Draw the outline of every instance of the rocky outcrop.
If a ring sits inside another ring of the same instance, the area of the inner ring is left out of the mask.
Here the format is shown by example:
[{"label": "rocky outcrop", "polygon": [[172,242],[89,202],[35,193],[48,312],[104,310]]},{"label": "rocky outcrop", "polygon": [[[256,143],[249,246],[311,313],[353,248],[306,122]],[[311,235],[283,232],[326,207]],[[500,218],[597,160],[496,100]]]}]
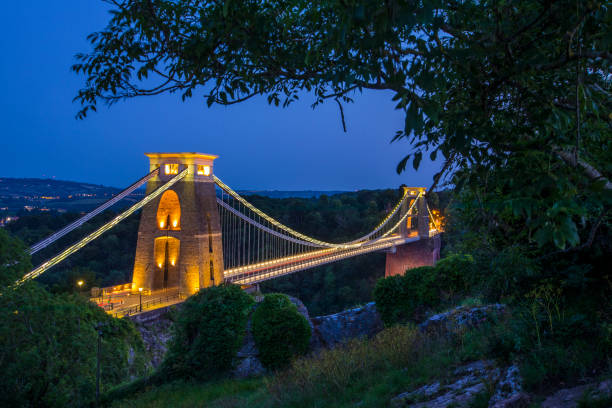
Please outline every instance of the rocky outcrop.
[{"label": "rocky outcrop", "polygon": [[[383,324],[376,310],[376,306],[373,301],[363,306],[343,311],[335,314],[310,318],[313,331],[312,348],[316,350],[320,348],[331,348],[350,339],[358,337],[370,337],[383,330]],[[453,331],[461,327],[474,327],[489,320],[505,311],[505,304],[493,304],[479,307],[468,307],[462,306],[432,316],[419,325],[422,331],[428,332]]]},{"label": "rocky outcrop", "polygon": [[579,406],[579,402],[585,400],[593,402],[607,398],[612,398],[612,379],[592,383],[560,390],[545,399],[540,406],[543,408],[576,408]]},{"label": "rocky outcrop", "polygon": [[245,378],[264,374],[266,371],[258,357],[259,354],[254,341],[251,328],[251,320],[249,320],[243,344],[236,356],[234,362],[234,368],[232,372],[232,376],[238,378]]},{"label": "rocky outcrop", "polygon": [[453,331],[461,327],[475,327],[491,319],[495,316],[499,316],[505,311],[506,307],[504,304],[492,304],[478,307],[472,307],[460,306],[439,314],[433,315],[417,326],[422,330],[428,332]]},{"label": "rocky outcrop", "polygon": [[153,368],[157,368],[160,365],[167,350],[167,344],[172,336],[172,328],[173,322],[170,316],[169,309],[177,306],[168,307],[157,309],[137,315],[129,317],[141,334],[146,350],[151,358],[150,363]]},{"label": "rocky outcrop", "polygon": [[[309,321],[312,332],[310,349],[314,351],[324,348],[332,348],[351,339],[359,337],[372,337],[383,329],[383,324],[377,312],[375,303],[371,302],[364,305],[334,314],[310,318],[306,307],[298,298],[290,297],[300,313]],[[147,350],[151,356],[151,364],[154,369],[162,362],[171,334],[172,321],[169,312],[170,308],[163,308],[130,317],[141,333]],[[418,326],[424,331],[456,330],[460,326],[475,326],[489,319],[494,315],[502,313],[505,309],[505,305],[496,304],[473,308],[458,307],[446,312],[434,315]],[[265,370],[258,358],[258,352],[250,328],[251,322],[249,321],[244,341],[234,363],[233,375],[242,378],[264,374]]]},{"label": "rocky outcrop", "polygon": [[473,403],[476,398],[488,398],[488,407],[503,408],[518,408],[527,407],[530,399],[522,391],[517,366],[502,368],[496,367],[493,361],[477,361],[459,368],[454,373],[453,380],[445,384],[437,382],[423,386],[413,391],[403,393],[390,400],[393,407],[427,408],[466,407]]},{"label": "rocky outcrop", "polygon": [[331,348],[350,339],[363,336],[370,337],[381,331],[383,327],[374,302],[370,302],[363,306],[343,311],[335,314],[311,318],[311,323],[313,327],[312,348],[316,350],[320,348]]},{"label": "rocky outcrop", "polygon": [[[332,348],[351,339],[359,337],[372,337],[383,329],[383,324],[377,312],[375,303],[371,302],[359,307],[350,309],[334,314],[309,318],[307,307],[298,299],[289,297],[301,313],[310,322],[312,333],[310,349],[314,351],[324,348]],[[505,309],[505,305],[495,304],[475,308],[463,307],[458,307],[447,312],[432,316],[419,326],[424,331],[454,330],[459,327],[466,326],[473,327],[489,319],[494,315],[502,313]],[[246,377],[261,374],[265,372],[259,361],[256,348],[249,328],[242,347],[238,354],[234,374],[239,377]]]}]

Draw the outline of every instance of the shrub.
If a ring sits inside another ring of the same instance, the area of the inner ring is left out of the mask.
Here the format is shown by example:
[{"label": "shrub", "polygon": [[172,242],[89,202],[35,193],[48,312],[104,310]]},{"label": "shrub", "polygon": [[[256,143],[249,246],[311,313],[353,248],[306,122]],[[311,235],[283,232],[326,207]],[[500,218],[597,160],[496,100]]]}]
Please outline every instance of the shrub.
[{"label": "shrub", "polygon": [[96,377],[96,361],[98,334],[95,326],[101,324],[102,337],[101,358],[101,391],[137,376],[145,374],[145,351],[140,335],[129,321],[114,318],[79,296],[53,295],[32,281],[16,289],[4,290],[0,299],[0,370],[2,377],[0,384],[0,406],[29,407],[39,406],[50,407],[81,407],[90,405],[95,395]]},{"label": "shrub", "polygon": [[389,326],[400,321],[406,320],[410,316],[412,316],[414,305],[414,301],[406,287],[405,282],[402,276],[397,275],[384,278],[378,280],[374,289],[373,295],[376,305],[376,309],[385,325]]},{"label": "shrub", "polygon": [[201,290],[186,300],[180,309],[174,325],[173,338],[170,343],[166,357],[160,369],[158,377],[163,379],[182,378],[193,378],[201,380],[209,379],[228,371],[237,352],[242,344],[250,311],[254,300],[237,285],[222,285]]},{"label": "shrub", "polygon": [[573,380],[584,377],[598,371],[609,369],[608,365],[612,355],[601,329],[606,325],[600,322],[601,316],[583,308],[580,302],[576,303],[574,299],[566,297],[555,281],[547,280],[526,295],[526,300],[515,308],[515,319],[520,329],[522,349],[521,366],[525,387],[529,389],[537,389],[566,380]]},{"label": "shrub", "polygon": [[28,282],[18,287],[9,288],[3,285],[13,285],[16,279],[30,269],[30,258],[24,245],[0,229],[0,371],[2,375],[0,382],[0,406],[29,407],[39,406],[50,407],[83,407],[91,404],[95,394],[96,364],[98,335],[96,325],[102,333],[101,350],[101,391],[137,376],[145,374],[145,352],[141,336],[130,321],[113,318],[81,296],[69,295],[53,295],[35,282]]},{"label": "shrub", "polygon": [[268,368],[275,369],[285,366],[295,357],[306,353],[311,335],[311,328],[306,318],[298,312],[297,308],[285,294],[267,294],[254,313],[252,323],[252,330],[255,342],[259,351],[262,364]]},{"label": "shrub", "polygon": [[403,276],[395,276],[379,279],[374,290],[374,297],[378,311],[384,323],[388,326],[402,321],[415,320],[422,317],[419,312],[427,309],[436,308],[442,303],[450,304],[457,299],[459,295],[464,295],[469,291],[468,282],[475,268],[473,259],[470,255],[452,254],[438,261],[435,267],[426,266],[408,269]]},{"label": "shrub", "polygon": [[465,294],[469,289],[469,283],[473,276],[474,272],[474,258],[470,255],[456,254],[450,254],[438,261],[435,266],[436,272],[436,284],[446,296],[450,300],[454,299],[457,294]]},{"label": "shrub", "polygon": [[436,306],[439,302],[439,297],[435,282],[436,272],[436,268],[427,266],[407,270],[405,275],[401,276],[393,276],[380,279],[377,282],[374,291],[374,296],[377,310],[386,326],[413,319],[418,309],[428,306]]},{"label": "shrub", "polygon": [[511,246],[496,253],[490,254],[482,259],[479,266],[472,276],[471,284],[474,289],[482,293],[485,298],[491,301],[500,301],[509,302],[520,300],[525,291],[528,289],[531,278],[538,275],[539,269],[534,261],[529,258],[528,253],[520,248]]}]

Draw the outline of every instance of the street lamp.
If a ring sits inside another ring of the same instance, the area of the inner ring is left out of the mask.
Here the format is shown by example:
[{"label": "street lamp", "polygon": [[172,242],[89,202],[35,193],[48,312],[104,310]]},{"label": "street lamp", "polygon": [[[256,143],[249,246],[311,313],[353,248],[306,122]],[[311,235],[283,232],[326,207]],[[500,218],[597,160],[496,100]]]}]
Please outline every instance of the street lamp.
[{"label": "street lamp", "polygon": [[139,298],[140,308],[140,312],[142,312],[142,293],[143,289],[141,286],[139,289]]},{"label": "street lamp", "polygon": [[80,294],[82,293],[81,290],[84,283],[84,281],[83,280],[79,280],[78,279],[77,284],[79,288],[79,292]]}]

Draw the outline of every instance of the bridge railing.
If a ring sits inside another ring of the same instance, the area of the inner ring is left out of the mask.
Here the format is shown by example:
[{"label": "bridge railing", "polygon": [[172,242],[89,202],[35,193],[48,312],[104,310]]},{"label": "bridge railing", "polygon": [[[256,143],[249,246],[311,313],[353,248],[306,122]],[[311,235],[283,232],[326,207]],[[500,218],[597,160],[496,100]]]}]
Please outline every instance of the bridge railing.
[{"label": "bridge railing", "polygon": [[119,318],[137,314],[145,310],[152,309],[156,308],[154,306],[166,303],[170,304],[177,303],[176,301],[182,300],[187,297],[183,294],[179,292],[174,294],[164,296],[144,302],[125,308],[123,308],[114,313],[113,312],[113,316]]}]

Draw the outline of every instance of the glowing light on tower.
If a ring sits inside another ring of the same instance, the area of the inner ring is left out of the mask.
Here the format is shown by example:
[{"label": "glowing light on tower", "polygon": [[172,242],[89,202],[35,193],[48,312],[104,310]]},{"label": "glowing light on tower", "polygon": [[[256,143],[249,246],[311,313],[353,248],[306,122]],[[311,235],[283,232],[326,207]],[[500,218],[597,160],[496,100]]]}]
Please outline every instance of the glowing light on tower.
[{"label": "glowing light on tower", "polygon": [[197,168],[197,174],[200,175],[209,176],[211,172],[211,169],[209,165],[198,165]]},{"label": "glowing light on tower", "polygon": [[168,163],[164,165],[164,173],[167,175],[173,175],[178,174],[179,167],[178,163]]}]

